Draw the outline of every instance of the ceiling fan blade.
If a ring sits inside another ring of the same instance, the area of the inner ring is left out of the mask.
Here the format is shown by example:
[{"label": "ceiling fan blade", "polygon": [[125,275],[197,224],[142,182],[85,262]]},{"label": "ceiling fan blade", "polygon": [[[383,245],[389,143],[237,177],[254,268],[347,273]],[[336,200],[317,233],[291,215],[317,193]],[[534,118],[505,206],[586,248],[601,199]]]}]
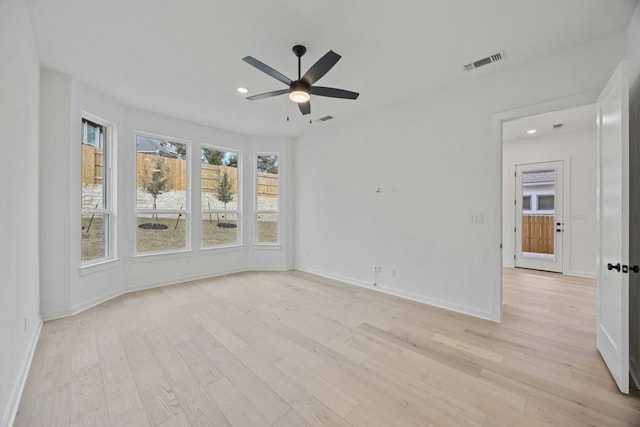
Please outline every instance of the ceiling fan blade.
[{"label": "ceiling fan blade", "polygon": [[312,86],[310,89],[310,93],[314,95],[336,98],[351,99],[357,99],[360,93],[340,89],[327,87]]},{"label": "ceiling fan blade", "polygon": [[311,86],[326,74],[338,61],[342,57],[331,50],[317,61],[304,75],[301,80],[308,85]]},{"label": "ceiling fan blade", "polygon": [[292,80],[287,77],[269,66],[258,60],[250,56],[243,57],[243,61],[244,61],[258,69],[263,72],[278,80],[287,85],[291,85]]},{"label": "ceiling fan blade", "polygon": [[283,89],[281,90],[273,91],[265,93],[255,95],[247,97],[248,98],[245,99],[254,101],[281,95],[289,93],[289,89]]},{"label": "ceiling fan blade", "polygon": [[298,105],[302,115],[306,115],[310,114],[311,110],[310,107],[310,103],[309,101],[305,103],[299,103]]}]

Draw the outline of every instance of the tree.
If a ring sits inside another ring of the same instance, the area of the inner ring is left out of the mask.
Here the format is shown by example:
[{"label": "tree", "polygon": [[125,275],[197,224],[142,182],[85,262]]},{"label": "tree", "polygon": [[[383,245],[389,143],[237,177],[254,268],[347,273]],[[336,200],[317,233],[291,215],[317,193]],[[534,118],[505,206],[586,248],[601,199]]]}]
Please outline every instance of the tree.
[{"label": "tree", "polygon": [[169,143],[174,146],[178,155],[182,158],[184,158],[186,155],[186,146],[185,144],[175,143]]},{"label": "tree", "polygon": [[236,153],[235,153],[230,152],[226,153],[224,162],[227,166],[237,168],[238,166],[238,157]]},{"label": "tree", "polygon": [[202,155],[207,163],[214,165],[223,165],[223,160],[225,153],[214,149],[208,148],[202,148]]},{"label": "tree", "polygon": [[226,171],[223,171],[217,190],[217,199],[224,204],[224,208],[226,212],[226,206],[228,202],[232,201],[233,198],[232,185],[228,175]]},{"label": "tree", "polygon": [[259,155],[257,158],[257,168],[259,172],[263,172],[275,174],[278,174],[278,155]]},{"label": "tree", "polygon": [[165,159],[160,156],[156,156],[146,168],[141,180],[141,189],[153,197],[153,204],[154,218],[157,222],[157,200],[158,196],[168,191],[170,183],[169,166]]}]

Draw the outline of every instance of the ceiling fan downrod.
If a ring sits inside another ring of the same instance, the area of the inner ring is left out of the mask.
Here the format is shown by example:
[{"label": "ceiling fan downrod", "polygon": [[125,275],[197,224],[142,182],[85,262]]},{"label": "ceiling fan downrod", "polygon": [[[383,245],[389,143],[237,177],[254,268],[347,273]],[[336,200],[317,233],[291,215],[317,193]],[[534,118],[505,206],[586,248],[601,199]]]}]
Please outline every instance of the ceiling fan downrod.
[{"label": "ceiling fan downrod", "polygon": [[294,53],[298,59],[298,80],[302,79],[301,78],[301,58],[306,52],[306,47],[302,45],[294,45],[292,49]]}]

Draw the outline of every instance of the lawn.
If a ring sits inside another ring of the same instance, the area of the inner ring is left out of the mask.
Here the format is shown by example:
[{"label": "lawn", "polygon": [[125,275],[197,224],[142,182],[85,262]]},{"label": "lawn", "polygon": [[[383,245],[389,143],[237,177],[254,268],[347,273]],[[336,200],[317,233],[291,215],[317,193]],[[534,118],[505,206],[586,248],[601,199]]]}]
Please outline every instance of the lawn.
[{"label": "lawn", "polygon": [[[186,247],[185,230],[185,216],[179,217],[175,215],[159,215],[156,222],[168,227],[164,229],[148,229],[136,228],[136,250],[140,253],[182,249]],[[91,215],[82,217],[82,225],[83,229],[81,245],[82,261],[86,261],[104,257],[103,249],[104,245],[103,220],[101,216],[95,215],[88,233],[87,229],[91,220]],[[218,227],[218,217],[214,214],[210,219],[206,214],[202,222],[202,247],[210,247],[220,245],[232,244],[238,241],[238,227]],[[277,218],[259,218],[257,225],[257,242],[262,243],[274,243],[278,241],[278,227]],[[220,215],[219,222],[223,223],[237,225],[237,217],[233,214],[226,217]],[[151,218],[145,217],[138,217],[137,225],[153,222]]]}]

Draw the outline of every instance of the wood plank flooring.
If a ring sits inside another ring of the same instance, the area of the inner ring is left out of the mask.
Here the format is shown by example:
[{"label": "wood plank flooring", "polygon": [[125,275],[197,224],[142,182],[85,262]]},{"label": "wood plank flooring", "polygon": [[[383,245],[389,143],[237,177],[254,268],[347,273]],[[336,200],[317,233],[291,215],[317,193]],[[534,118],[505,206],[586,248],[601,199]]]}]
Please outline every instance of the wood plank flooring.
[{"label": "wood plank flooring", "polygon": [[629,397],[619,393],[595,347],[595,281],[527,270],[504,269],[504,323],[496,324],[299,272],[251,272],[198,281],[125,295],[69,318],[45,322],[16,420],[15,426],[531,426],[640,426],[640,396],[634,391]]}]

